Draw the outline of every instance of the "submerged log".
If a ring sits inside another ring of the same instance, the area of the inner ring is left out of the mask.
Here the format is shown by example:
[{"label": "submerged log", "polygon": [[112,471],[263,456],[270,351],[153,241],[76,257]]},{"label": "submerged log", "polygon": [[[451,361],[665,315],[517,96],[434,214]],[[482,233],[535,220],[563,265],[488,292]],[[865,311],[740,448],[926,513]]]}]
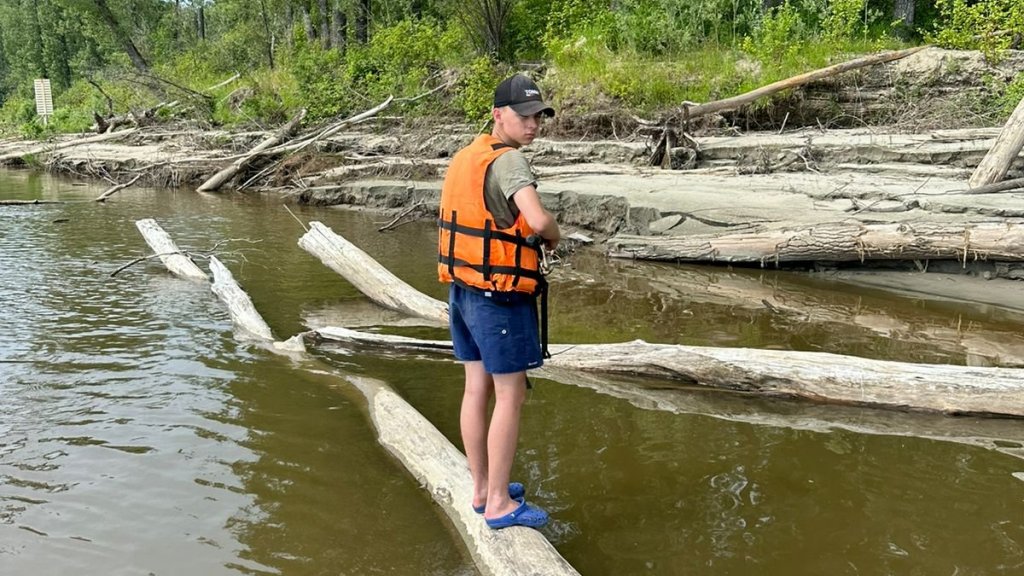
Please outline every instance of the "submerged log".
[{"label": "submerged log", "polygon": [[104,202],[112,195],[132,185],[141,178],[142,174],[139,174],[129,181],[125,183],[116,185],[107,190],[94,200],[97,202]]},{"label": "submerged log", "polygon": [[1024,225],[1013,223],[981,223],[962,225],[922,223],[879,224],[875,225],[855,223],[828,223],[805,228],[782,228],[735,234],[649,237],[645,236],[618,235],[609,240],[611,257],[684,262],[718,262],[767,264],[786,262],[939,259],[954,259],[965,263],[970,260],[1024,261]]},{"label": "submerged log", "polygon": [[365,378],[352,376],[347,378],[367,397],[370,417],[378,433],[380,443],[394,455],[418,481],[424,485],[444,511],[462,537],[481,572],[497,576],[515,576],[527,574],[539,576],[573,575],[578,574],[558,553],[539,531],[527,528],[509,528],[498,531],[491,530],[479,515],[471,510],[472,484],[466,459],[451,442],[427,420],[399,396],[379,382]]},{"label": "submerged log", "polygon": [[299,245],[308,252],[317,257],[327,266],[342,276],[364,294],[385,307],[423,318],[444,326],[448,325],[448,313],[447,304],[423,294],[394,275],[361,250],[320,222],[310,222],[309,229],[299,240]]},{"label": "submerged log", "polygon": [[62,204],[62,201],[38,200],[0,200],[0,205],[30,205],[53,204]]},{"label": "submerged log", "polygon": [[185,279],[207,282],[209,277],[192,260],[185,252],[181,251],[166,232],[152,219],[136,220],[136,226],[147,242],[169,271],[178,276]]},{"label": "submerged log", "polygon": [[276,133],[264,140],[245,155],[211,177],[198,187],[196,191],[205,192],[216,191],[233,178],[264,151],[278,145],[289,138],[304,118],[307,111],[303,109]]},{"label": "submerged log", "polygon": [[227,306],[234,324],[249,334],[263,340],[272,341],[274,337],[269,327],[261,316],[256,310],[250,298],[238,284],[231,273],[215,256],[210,256],[210,266],[214,279],[211,289]]},{"label": "submerged log", "polygon": [[[548,367],[578,371],[649,377],[730,391],[796,398],[838,404],[934,412],[946,414],[1024,417],[1024,384],[1019,370],[894,362],[838,355],[829,353],[653,344],[638,340],[633,342],[606,344],[550,345],[552,357],[544,362]],[[390,335],[364,333],[337,327],[315,329],[315,338],[414,351],[451,352],[451,341],[426,340]]]},{"label": "submerged log", "polygon": [[1022,99],[1013,112],[992,147],[972,174],[969,181],[970,188],[977,188],[998,182],[1004,178],[1010,167],[1017,158],[1024,147],[1024,99]]}]

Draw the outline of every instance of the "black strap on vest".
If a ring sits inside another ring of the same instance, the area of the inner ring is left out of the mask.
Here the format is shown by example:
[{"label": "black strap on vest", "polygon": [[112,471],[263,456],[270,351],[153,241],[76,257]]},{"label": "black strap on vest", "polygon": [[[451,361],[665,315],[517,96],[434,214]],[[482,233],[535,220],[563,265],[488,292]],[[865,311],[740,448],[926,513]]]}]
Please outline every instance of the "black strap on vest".
[{"label": "black strap on vest", "polygon": [[450,276],[454,278],[455,273],[454,270],[455,229],[457,224],[457,211],[453,210],[451,214],[451,229],[449,233],[448,253],[448,271]]},{"label": "black strap on vest", "polygon": [[482,273],[484,282],[491,282],[491,262],[490,264],[491,249],[490,240],[491,242],[492,222],[490,219],[485,220],[484,231],[482,239],[483,243],[482,252],[482,262],[483,266]]}]

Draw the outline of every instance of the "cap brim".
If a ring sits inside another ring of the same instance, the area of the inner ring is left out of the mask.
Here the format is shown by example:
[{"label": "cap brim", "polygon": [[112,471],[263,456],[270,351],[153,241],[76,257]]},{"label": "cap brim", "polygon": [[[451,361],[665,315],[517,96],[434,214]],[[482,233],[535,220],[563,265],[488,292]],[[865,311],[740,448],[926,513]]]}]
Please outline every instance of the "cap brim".
[{"label": "cap brim", "polygon": [[533,116],[539,113],[543,113],[549,117],[553,117],[555,114],[555,110],[544,102],[540,101],[531,101],[509,105],[518,114],[525,116]]}]

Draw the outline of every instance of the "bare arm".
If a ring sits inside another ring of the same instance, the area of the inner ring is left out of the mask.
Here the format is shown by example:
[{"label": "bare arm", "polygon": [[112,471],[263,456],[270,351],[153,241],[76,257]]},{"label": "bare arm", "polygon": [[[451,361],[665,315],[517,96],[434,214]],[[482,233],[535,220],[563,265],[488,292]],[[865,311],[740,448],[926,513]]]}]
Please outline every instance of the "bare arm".
[{"label": "bare arm", "polygon": [[552,249],[556,247],[560,239],[560,231],[554,216],[543,207],[536,188],[532,185],[528,185],[515,193],[512,198],[528,225],[543,238],[548,247]]}]

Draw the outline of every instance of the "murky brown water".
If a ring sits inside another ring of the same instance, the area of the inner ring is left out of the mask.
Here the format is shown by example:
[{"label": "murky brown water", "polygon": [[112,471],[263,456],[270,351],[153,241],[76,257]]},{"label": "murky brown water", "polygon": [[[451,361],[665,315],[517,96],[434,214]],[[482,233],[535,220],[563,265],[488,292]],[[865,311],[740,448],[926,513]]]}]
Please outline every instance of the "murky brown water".
[{"label": "murky brown water", "polygon": [[[130,189],[103,206],[90,202],[0,208],[0,574],[475,574],[475,567],[427,494],[377,443],[360,395],[344,382],[235,340],[227,313],[207,288],[171,278],[157,263],[142,263],[110,279],[109,272],[147,251],[133,221],[153,216],[183,248],[202,250],[233,237],[221,255],[280,339],[327,318],[352,326],[383,321],[363,297],[295,244],[302,229],[274,200],[200,195],[185,191]],[[528,484],[531,498],[551,511],[554,521],[544,532],[568,561],[586,575],[655,574],[1019,574],[1024,572],[1024,481],[1024,460],[988,447],[1020,448],[1024,422],[949,418],[796,403],[673,388],[669,383],[631,382],[624,393],[542,379],[528,398],[515,476]],[[580,255],[554,277],[552,340],[562,342],[647,341],[814,350],[923,362],[1024,365],[1024,318],[1004,310],[886,294],[786,273],[645,265]],[[384,379],[456,443],[461,368],[442,358],[380,357],[321,351],[318,368]],[[326,209],[303,209],[300,218],[326,222],[422,291],[441,297],[432,266],[433,232],[429,224],[411,225],[382,236],[372,215]],[[0,198],[88,200],[103,189],[21,172],[0,172]],[[444,338],[444,330],[404,327],[408,333]],[[646,389],[658,403],[630,394]]]}]

